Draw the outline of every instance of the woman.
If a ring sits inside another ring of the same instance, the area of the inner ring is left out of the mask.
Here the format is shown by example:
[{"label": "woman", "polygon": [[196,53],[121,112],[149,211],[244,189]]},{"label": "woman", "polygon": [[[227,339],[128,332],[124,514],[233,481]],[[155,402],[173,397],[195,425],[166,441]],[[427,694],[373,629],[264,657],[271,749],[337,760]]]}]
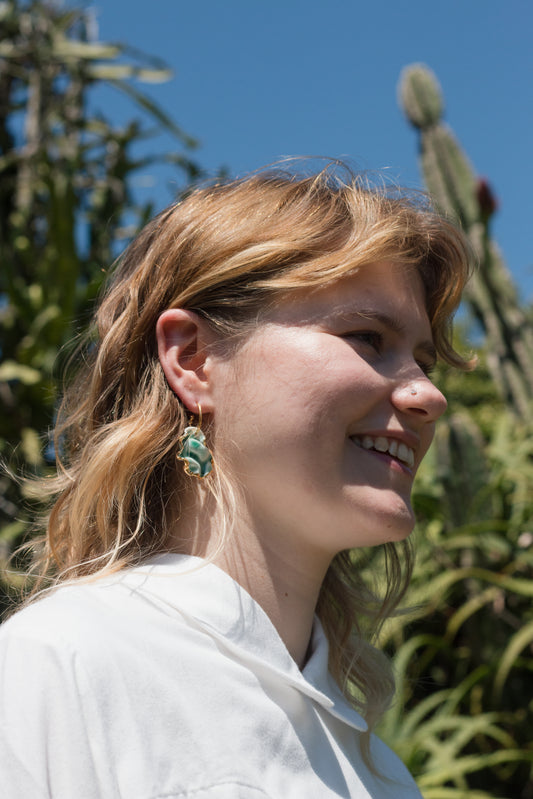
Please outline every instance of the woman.
[{"label": "woman", "polygon": [[[447,402],[428,377],[438,357],[459,368],[467,365],[451,344],[451,324],[468,272],[467,248],[461,234],[418,201],[370,188],[360,178],[341,179],[327,170],[311,178],[271,172],[197,191],[153,220],[126,251],[99,308],[84,362],[60,414],[55,447],[61,460],[38,573],[52,578],[52,588],[2,626],[0,650],[1,696],[0,772],[9,797],[141,797],[320,799],[331,797],[420,797],[413,780],[393,753],[370,732],[390,700],[393,684],[389,663],[370,640],[403,593],[411,564],[406,540],[415,524],[410,498],[413,478]],[[379,602],[354,569],[349,549],[384,544],[387,554],[387,593]]]}]

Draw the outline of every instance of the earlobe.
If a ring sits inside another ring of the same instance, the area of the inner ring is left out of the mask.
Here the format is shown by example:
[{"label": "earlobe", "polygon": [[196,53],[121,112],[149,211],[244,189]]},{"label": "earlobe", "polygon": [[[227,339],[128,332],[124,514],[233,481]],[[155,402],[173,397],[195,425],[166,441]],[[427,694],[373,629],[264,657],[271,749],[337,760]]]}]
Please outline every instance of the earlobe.
[{"label": "earlobe", "polygon": [[206,321],[193,312],[183,309],[169,309],[161,314],[157,322],[156,331],[159,359],[170,387],[192,414],[197,412],[200,404],[204,414],[213,412],[208,362],[209,358],[209,350],[208,346],[212,339],[212,334]]}]

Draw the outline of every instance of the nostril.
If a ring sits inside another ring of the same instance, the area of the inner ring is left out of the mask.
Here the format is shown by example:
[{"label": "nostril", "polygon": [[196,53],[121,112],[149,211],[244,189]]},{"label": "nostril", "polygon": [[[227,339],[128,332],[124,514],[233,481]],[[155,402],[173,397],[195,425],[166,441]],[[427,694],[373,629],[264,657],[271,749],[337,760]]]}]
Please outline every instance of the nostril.
[{"label": "nostril", "polygon": [[436,420],[443,414],[447,407],[446,399],[435,385],[428,379],[424,380],[416,378],[411,380],[406,380],[397,384],[393,391],[392,402],[398,408],[424,420]]}]

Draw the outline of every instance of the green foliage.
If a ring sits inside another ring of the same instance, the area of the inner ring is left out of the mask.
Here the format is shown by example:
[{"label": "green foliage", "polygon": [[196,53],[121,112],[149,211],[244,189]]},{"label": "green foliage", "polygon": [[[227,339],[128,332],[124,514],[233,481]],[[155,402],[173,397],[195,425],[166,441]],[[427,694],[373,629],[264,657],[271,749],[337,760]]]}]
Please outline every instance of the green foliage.
[{"label": "green foliage", "polygon": [[[153,213],[150,205],[139,205],[131,193],[131,179],[137,170],[161,159],[175,164],[187,186],[200,172],[185,151],[195,144],[153,100],[133,84],[130,79],[149,81],[167,80],[170,73],[159,60],[131,52],[124,46],[99,42],[93,38],[90,12],[76,9],[61,10],[54,2],[0,2],[0,285],[0,455],[15,472],[43,474],[47,467],[47,431],[53,421],[59,373],[68,354],[65,344],[83,330],[105,272],[116,256],[118,242],[124,241]],[[27,511],[20,485],[5,474],[0,479],[0,566],[28,529]],[[92,90],[103,82],[130,96],[137,115],[121,127],[91,108]],[[173,135],[181,151],[151,158],[137,159],[134,146],[147,136],[146,123],[155,131],[164,128]],[[17,578],[4,578],[3,588]]]},{"label": "green foliage", "polygon": [[421,161],[427,184],[441,206],[463,223],[479,258],[479,269],[466,300],[484,334],[478,370],[470,375],[442,369],[436,377],[450,402],[450,410],[438,427],[435,442],[418,474],[414,500],[419,522],[416,535],[417,560],[408,601],[411,610],[390,620],[383,631],[382,645],[394,655],[399,694],[380,731],[417,777],[424,799],[531,799],[533,795],[533,696],[530,689],[533,664],[533,427],[530,377],[533,373],[533,350],[530,346],[531,309],[520,308],[511,279],[490,236],[487,197],[481,196],[475,175],[455,138],[441,122],[442,100],[436,79],[426,67],[416,66],[404,71],[401,92],[404,109],[421,134]]},{"label": "green foliage", "polygon": [[[411,612],[391,619],[384,632],[382,644],[394,651],[398,685],[398,700],[385,720],[381,733],[412,769],[426,798],[471,796],[522,799],[533,796],[533,737],[531,679],[533,668],[533,465],[533,425],[518,425],[512,414],[495,413],[491,437],[487,442],[464,411],[450,415],[421,471],[414,499],[420,520],[416,540],[417,560],[409,597]],[[469,465],[463,474],[458,466],[467,452]]]}]

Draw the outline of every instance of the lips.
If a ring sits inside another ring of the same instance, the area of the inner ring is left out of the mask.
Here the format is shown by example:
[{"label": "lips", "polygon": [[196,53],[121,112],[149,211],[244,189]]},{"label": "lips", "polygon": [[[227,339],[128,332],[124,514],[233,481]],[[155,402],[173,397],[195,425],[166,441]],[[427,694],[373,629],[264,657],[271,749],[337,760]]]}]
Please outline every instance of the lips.
[{"label": "lips", "polygon": [[381,453],[386,453],[411,468],[414,467],[415,462],[413,449],[407,446],[404,442],[397,439],[383,436],[376,436],[364,435],[362,436],[351,436],[351,440],[357,445],[366,450],[374,450]]}]

